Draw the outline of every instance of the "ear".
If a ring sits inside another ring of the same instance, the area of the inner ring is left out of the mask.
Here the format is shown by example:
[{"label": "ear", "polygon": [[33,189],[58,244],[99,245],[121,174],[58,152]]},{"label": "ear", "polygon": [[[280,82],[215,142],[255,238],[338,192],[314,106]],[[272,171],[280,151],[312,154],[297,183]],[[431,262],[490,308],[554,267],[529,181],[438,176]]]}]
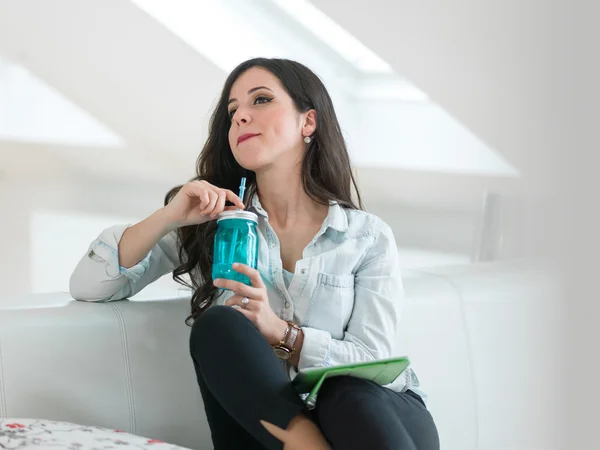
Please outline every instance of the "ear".
[{"label": "ear", "polygon": [[302,133],[304,137],[311,136],[315,133],[317,124],[317,113],[315,109],[312,109],[304,113],[304,121],[302,129]]}]

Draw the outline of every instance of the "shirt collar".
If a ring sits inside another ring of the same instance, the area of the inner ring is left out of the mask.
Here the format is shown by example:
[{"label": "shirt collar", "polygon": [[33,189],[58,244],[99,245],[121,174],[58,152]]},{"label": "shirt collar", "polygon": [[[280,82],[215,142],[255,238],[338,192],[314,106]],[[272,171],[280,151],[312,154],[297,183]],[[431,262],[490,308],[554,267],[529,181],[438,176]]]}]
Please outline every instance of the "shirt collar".
[{"label": "shirt collar", "polygon": [[[329,207],[328,213],[322,228],[325,232],[329,227],[339,232],[346,232],[348,229],[348,218],[343,208],[335,201],[331,201]],[[250,210],[266,218],[268,215],[266,211],[262,207],[257,195],[254,195],[251,202],[252,206]]]},{"label": "shirt collar", "polygon": [[330,228],[342,233],[348,231],[348,219],[346,213],[342,207],[336,202],[331,201],[329,207],[328,214],[326,218],[324,223],[325,229]]}]

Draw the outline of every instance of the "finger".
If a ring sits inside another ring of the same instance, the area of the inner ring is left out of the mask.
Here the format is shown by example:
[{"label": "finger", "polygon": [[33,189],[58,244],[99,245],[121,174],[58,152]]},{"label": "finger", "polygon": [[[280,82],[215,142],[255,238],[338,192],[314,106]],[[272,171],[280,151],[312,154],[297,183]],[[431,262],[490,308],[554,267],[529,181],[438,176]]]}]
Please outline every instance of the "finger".
[{"label": "finger", "polygon": [[252,285],[255,288],[262,288],[265,286],[261,276],[259,272],[251,267],[244,264],[238,263],[234,263],[232,267],[235,271],[245,275],[249,277]]},{"label": "finger", "polygon": [[236,306],[240,306],[240,302],[241,298],[238,299],[239,296],[235,295],[225,301],[224,305],[227,306],[233,307]]},{"label": "finger", "polygon": [[[240,295],[235,295],[226,300],[224,304],[227,306],[238,306],[244,309],[250,310],[252,304],[257,301],[255,300],[249,299],[248,297],[238,296]],[[248,298],[249,302],[245,305],[241,302],[244,298]]]},{"label": "finger", "polygon": [[247,297],[251,299],[258,299],[261,297],[259,291],[255,288],[239,282],[233,280],[225,279],[215,279],[213,282],[214,285],[218,287],[230,290],[240,297]]},{"label": "finger", "polygon": [[205,206],[201,212],[202,215],[208,215],[212,213],[218,200],[218,194],[217,194],[213,191],[208,191],[209,201],[207,205]]},{"label": "finger", "polygon": [[237,311],[243,315],[250,321],[254,324],[256,322],[256,318],[254,313],[246,309],[242,308],[238,305],[233,305],[232,308],[233,308]]},{"label": "finger", "polygon": [[214,186],[207,182],[203,181],[205,188],[209,191],[211,198],[211,204],[206,209],[205,215],[210,215],[211,219],[215,218],[224,210],[226,199],[226,195],[225,190]]},{"label": "finger", "polygon": [[282,442],[284,443],[286,442],[288,438],[287,433],[288,435],[288,432],[271,423],[261,420],[260,421],[260,422],[267,431]]},{"label": "finger", "polygon": [[218,193],[218,198],[215,206],[214,209],[211,214],[211,218],[216,218],[221,212],[225,210],[226,197],[226,193],[221,189]]},{"label": "finger", "polygon": [[233,191],[226,189],[225,191],[227,200],[234,204],[236,206],[241,209],[245,209],[244,205],[242,201]]},{"label": "finger", "polygon": [[209,194],[212,202],[214,196],[215,201],[216,199],[215,205],[216,207],[216,202],[220,201],[219,200],[219,197],[223,191],[224,190],[217,187],[216,187],[205,181],[200,182],[202,183],[204,188]]},{"label": "finger", "polygon": [[201,182],[197,182],[192,185],[192,194],[196,196],[199,201],[200,202],[198,206],[201,210],[205,208],[208,203],[209,203],[210,199],[208,192],[204,187]]},{"label": "finger", "polygon": [[217,188],[204,180],[198,180],[193,182],[194,192],[201,201],[199,207],[202,209],[201,214],[205,215],[209,214],[206,211],[213,201],[214,200],[218,200],[218,195],[221,190],[220,188]]}]

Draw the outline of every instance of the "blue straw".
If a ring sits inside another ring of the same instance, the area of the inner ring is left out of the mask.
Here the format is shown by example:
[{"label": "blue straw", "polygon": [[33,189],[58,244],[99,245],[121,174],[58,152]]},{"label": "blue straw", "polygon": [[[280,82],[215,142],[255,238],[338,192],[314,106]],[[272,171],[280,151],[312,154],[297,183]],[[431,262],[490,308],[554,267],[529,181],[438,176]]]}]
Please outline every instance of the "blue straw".
[{"label": "blue straw", "polygon": [[[237,228],[234,228],[232,239],[230,247],[229,261],[228,262],[231,266],[234,262],[234,258],[238,232]],[[246,178],[242,176],[241,183],[239,189],[239,197],[243,203],[244,194],[246,187]],[[241,210],[238,207],[237,210]]]},{"label": "blue straw", "polygon": [[[246,187],[246,177],[242,177],[241,179],[241,183],[239,189],[239,193],[238,197],[242,200],[243,203],[244,199],[244,195]],[[238,209],[239,211],[239,208]]]}]

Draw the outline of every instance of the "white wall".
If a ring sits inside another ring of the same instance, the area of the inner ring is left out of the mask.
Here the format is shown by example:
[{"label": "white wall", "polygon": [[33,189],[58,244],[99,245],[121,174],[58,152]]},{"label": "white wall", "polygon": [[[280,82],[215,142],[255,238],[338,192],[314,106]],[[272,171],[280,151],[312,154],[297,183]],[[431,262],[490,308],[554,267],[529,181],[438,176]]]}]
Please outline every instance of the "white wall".
[{"label": "white wall", "polygon": [[313,0],[312,2],[385,60],[396,70],[493,149],[499,152],[534,183],[547,182],[547,152],[553,145],[547,134],[548,120],[552,111],[553,85],[542,81],[548,78],[554,79],[553,54],[551,42],[554,30],[566,17],[555,14],[546,1],[498,1],[459,0],[450,3],[445,0],[414,1],[398,0],[391,2],[387,0],[356,1],[336,0]]},{"label": "white wall", "polygon": [[[50,6],[26,0],[10,6],[0,2],[0,51],[21,65],[3,72],[0,115],[11,118],[0,126],[4,186],[19,194],[2,193],[10,218],[5,221],[7,248],[18,248],[19,265],[8,264],[3,281],[11,292],[31,292],[63,286],[66,272],[88,241],[109,222],[141,219],[158,207],[166,189],[192,176],[194,161],[206,131],[206,120],[226,74],[129,2],[82,3],[71,0],[62,0]],[[391,101],[346,93],[356,74],[336,73],[335,65],[319,65],[318,54],[308,52],[307,60],[322,68],[324,80],[343,80],[329,86],[356,164],[367,208],[393,225],[405,266],[466,261],[476,245],[483,196],[487,191],[522,194],[522,180],[513,176],[515,170],[473,133],[434,103]],[[63,226],[78,229],[78,234],[63,233],[72,250],[65,251],[60,271],[41,273],[58,241],[48,243],[48,235],[60,232],[61,226],[43,224],[51,220],[63,220]],[[310,39],[293,51],[310,49]]]},{"label": "white wall", "polygon": [[[563,358],[572,375],[571,382],[549,387],[547,395],[568,396],[567,420],[574,428],[566,448],[594,448],[598,397],[597,381],[600,373],[593,357],[597,350],[597,265],[598,246],[597,181],[597,142],[598,68],[596,59],[598,35],[596,2],[564,2],[557,11],[555,3],[517,0],[490,2],[470,0],[399,1],[378,0],[349,2],[340,0],[312,0],[383,57],[482,140],[501,153],[523,173],[534,178],[536,187],[551,180],[552,195],[548,204],[553,208],[545,227],[537,227],[539,236],[565,260],[560,265],[568,273],[565,315],[571,321],[567,348],[547,349]],[[138,143],[138,156],[160,148],[193,153],[197,117],[203,117],[206,109],[193,107],[213,99],[194,89],[200,79],[215,88],[223,75],[168,33],[157,29],[127,3],[125,14],[115,17],[116,0],[99,2],[46,2],[1,0],[0,5],[0,49],[25,64],[131,142]],[[88,198],[74,201],[69,207],[103,209],[106,192],[117,195],[107,180],[101,188],[85,190],[86,181],[53,187],[46,181],[31,184],[31,180],[54,168],[42,155],[16,165],[25,171],[18,177],[5,173],[0,180],[0,207],[3,222],[0,285],[21,289],[31,281],[27,272],[29,204],[35,201],[53,203],[54,199],[88,193]],[[423,193],[426,202],[450,197],[456,185],[469,185],[472,180],[458,177],[441,184],[430,184],[431,174],[417,177],[403,173],[402,187],[411,193]],[[116,201],[118,214],[127,214],[144,201],[143,213],[155,205],[138,195],[135,202]],[[381,191],[374,182],[372,191],[380,198],[406,196],[402,189]],[[148,86],[167,87],[157,95],[148,95]],[[158,160],[164,163],[175,158],[159,154]],[[106,76],[109,67],[114,67],[119,76]],[[95,177],[108,176],[109,170],[97,170]],[[191,98],[186,110],[182,112],[181,100]],[[113,31],[107,36],[100,31],[109,24]],[[569,233],[566,240],[555,233],[561,229]],[[550,150],[556,150],[560,157],[554,163]],[[137,67],[127,65],[136,54]],[[137,120],[142,113],[150,113],[145,120]],[[389,187],[389,178],[380,182]],[[135,23],[136,33],[129,32]]]},{"label": "white wall", "polygon": [[357,150],[355,160],[360,166],[393,167],[429,172],[433,172],[518,177],[518,171],[498,153],[491,149],[469,130],[433,102],[404,102],[389,100],[361,100],[358,109],[356,122],[358,129],[352,134],[357,138],[353,145]]},{"label": "white wall", "polygon": [[0,165],[2,172],[0,179],[0,208],[2,215],[0,246],[3,250],[0,274],[0,285],[2,289],[0,301],[35,292],[64,291],[68,289],[68,275],[76,262],[85,252],[89,244],[105,226],[111,223],[125,223],[141,220],[162,205],[162,200],[170,185],[145,182],[118,177],[110,178],[80,173],[78,168],[59,158],[42,146],[10,145],[5,143],[0,146]]},{"label": "white wall", "polygon": [[[82,257],[91,241],[106,227],[115,223],[135,223],[162,206],[163,197],[172,185],[166,182],[124,177],[117,171],[112,177],[105,173],[92,174],[81,170],[80,163],[57,157],[52,148],[37,144],[5,143],[0,145],[0,166],[3,174],[0,180],[0,208],[3,213],[0,247],[4,249],[0,274],[0,304],[10,302],[26,294],[68,290],[68,278],[77,261]],[[511,192],[509,180],[471,176],[468,183],[451,182],[455,175],[447,174],[432,175],[366,168],[359,170],[359,180],[367,209],[383,218],[393,229],[399,246],[402,266],[410,267],[465,263],[470,260],[479,222],[481,194],[489,189]],[[162,295],[179,287],[167,279],[143,292],[142,296]],[[394,195],[386,196],[386,184],[400,187]],[[410,192],[409,187],[421,193],[421,202]],[[419,188],[418,180],[427,185]],[[453,190],[443,188],[453,184]]]}]

